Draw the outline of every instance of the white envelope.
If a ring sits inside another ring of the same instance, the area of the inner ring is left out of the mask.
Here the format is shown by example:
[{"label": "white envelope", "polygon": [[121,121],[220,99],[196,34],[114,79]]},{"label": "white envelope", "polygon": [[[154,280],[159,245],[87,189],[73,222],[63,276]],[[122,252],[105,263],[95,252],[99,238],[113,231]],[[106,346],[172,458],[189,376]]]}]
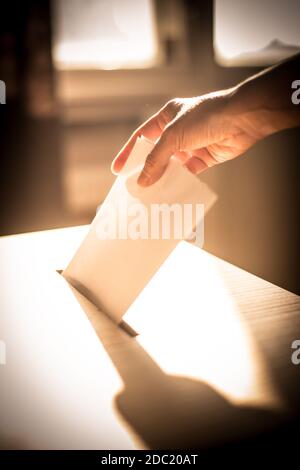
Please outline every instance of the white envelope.
[{"label": "white envelope", "polygon": [[[215,194],[184,167],[179,161],[172,157],[165,173],[156,183],[146,188],[140,187],[137,183],[137,178],[154,143],[139,137],[121,173],[117,178],[91,225],[89,232],[68,267],[64,270],[63,275],[73,286],[90,300],[102,311],[108,314],[118,324],[129,307],[181,239],[186,237],[197,224],[197,234],[203,236],[203,212],[195,210],[204,204],[205,214],[217,198]],[[170,218],[169,237],[161,230],[155,233],[156,239],[153,238],[151,223],[142,216],[139,208],[143,208],[149,216],[153,207],[161,207],[166,205],[181,209],[183,214],[186,207],[193,207],[192,213],[184,221],[184,229],[180,235],[175,229],[175,216]],[[145,232],[145,227],[148,227],[147,238],[141,238]]]}]

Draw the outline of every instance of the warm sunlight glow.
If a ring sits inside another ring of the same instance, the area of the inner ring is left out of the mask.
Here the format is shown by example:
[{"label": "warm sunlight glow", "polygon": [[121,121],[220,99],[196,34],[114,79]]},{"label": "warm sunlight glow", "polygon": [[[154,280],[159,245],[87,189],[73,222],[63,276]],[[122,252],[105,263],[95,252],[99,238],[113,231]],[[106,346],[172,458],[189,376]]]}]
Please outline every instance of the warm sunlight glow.
[{"label": "warm sunlight glow", "polygon": [[243,0],[214,0],[214,46],[216,58],[219,63],[226,66],[269,65],[292,55],[300,50],[300,32],[299,25],[300,3],[290,0],[283,2],[274,2],[274,0]]},{"label": "warm sunlight glow", "polygon": [[77,0],[56,0],[54,29],[55,33],[53,52],[54,61],[57,68],[62,69],[105,69],[140,68],[153,66],[157,59],[158,48],[153,5],[151,0],[93,0],[88,2]]}]

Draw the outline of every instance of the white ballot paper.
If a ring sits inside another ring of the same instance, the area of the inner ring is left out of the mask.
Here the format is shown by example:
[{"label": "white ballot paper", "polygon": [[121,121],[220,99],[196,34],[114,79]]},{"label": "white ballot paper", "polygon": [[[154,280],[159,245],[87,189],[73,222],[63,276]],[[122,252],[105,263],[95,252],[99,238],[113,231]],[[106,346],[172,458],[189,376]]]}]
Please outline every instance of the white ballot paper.
[{"label": "white ballot paper", "polygon": [[137,179],[146,158],[153,148],[154,143],[139,137],[126,163],[113,185],[92,223],[86,237],[63,274],[69,283],[96,305],[99,309],[109,315],[118,324],[129,307],[181,239],[189,239],[201,246],[203,242],[203,229],[204,215],[214,202],[216,198],[215,194],[184,167],[176,158],[172,157],[164,175],[155,183],[148,187],[140,187],[137,183]]}]

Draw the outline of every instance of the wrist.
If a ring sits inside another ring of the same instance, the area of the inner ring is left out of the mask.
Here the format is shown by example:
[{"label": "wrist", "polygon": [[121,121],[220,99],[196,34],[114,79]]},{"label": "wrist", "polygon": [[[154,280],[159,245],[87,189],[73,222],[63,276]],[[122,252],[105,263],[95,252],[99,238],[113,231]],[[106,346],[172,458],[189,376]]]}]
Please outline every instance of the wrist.
[{"label": "wrist", "polygon": [[253,122],[262,135],[266,136],[284,129],[299,126],[300,124],[300,106],[293,105],[291,98],[291,90],[290,86],[286,81],[277,83],[278,86],[272,86],[272,82],[267,74],[264,73],[239,84],[231,90],[230,109],[233,114],[244,116],[252,122]]}]

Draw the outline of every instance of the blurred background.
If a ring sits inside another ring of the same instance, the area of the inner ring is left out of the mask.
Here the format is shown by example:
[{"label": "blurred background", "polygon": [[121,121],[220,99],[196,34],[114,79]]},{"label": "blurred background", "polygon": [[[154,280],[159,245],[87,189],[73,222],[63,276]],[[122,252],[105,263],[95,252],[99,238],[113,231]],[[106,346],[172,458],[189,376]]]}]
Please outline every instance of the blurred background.
[{"label": "blurred background", "polygon": [[[110,170],[111,160],[135,128],[171,98],[192,96],[231,86],[266,66],[300,51],[300,3],[295,0],[218,0],[212,1],[158,0],[28,0],[21,2],[2,2],[0,34],[0,79],[6,83],[6,105],[0,106],[1,162],[1,235],[5,235],[89,223],[114,180]],[[298,234],[299,128],[282,132],[259,143],[243,157],[212,169],[200,177],[218,194],[218,201],[205,220],[205,249],[214,254],[286,289],[299,293]]]}]

